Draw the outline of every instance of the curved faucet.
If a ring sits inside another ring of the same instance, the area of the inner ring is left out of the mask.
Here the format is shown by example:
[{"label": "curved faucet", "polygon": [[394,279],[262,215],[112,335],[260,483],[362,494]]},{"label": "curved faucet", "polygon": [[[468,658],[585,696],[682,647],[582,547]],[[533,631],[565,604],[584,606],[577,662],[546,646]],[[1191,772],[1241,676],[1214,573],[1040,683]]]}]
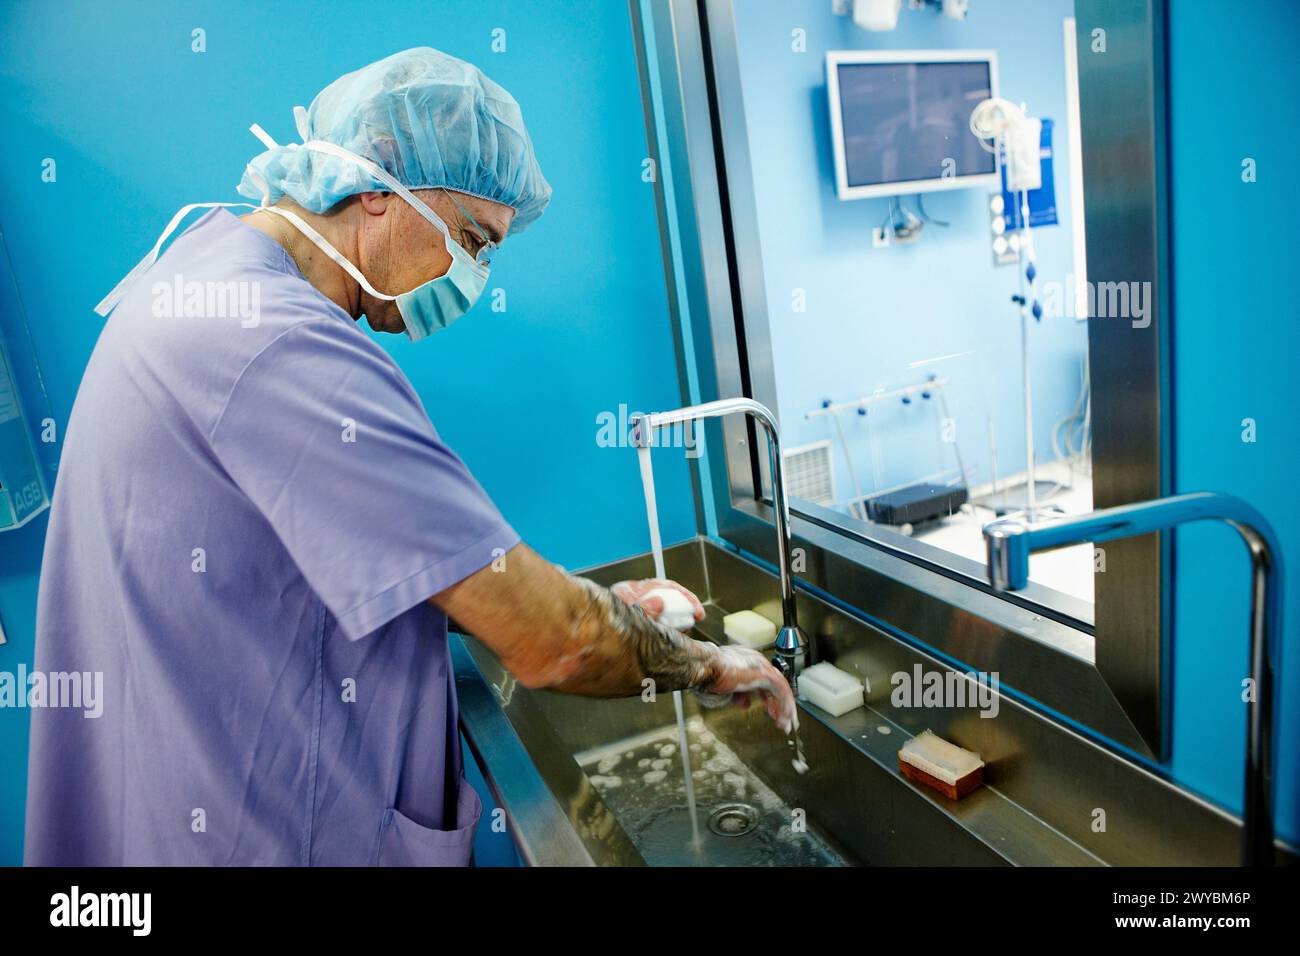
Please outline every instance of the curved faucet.
[{"label": "curved faucet", "polygon": [[1243,854],[1246,865],[1271,866],[1274,862],[1274,834],[1273,679],[1280,650],[1283,569],[1279,544],[1270,525],[1257,510],[1234,496],[1214,493],[1192,493],[1104,509],[1077,517],[1047,520],[1031,524],[1012,516],[984,525],[990,585],[999,590],[1018,590],[1028,583],[1030,553],[1085,542],[1098,542],[1136,536],[1199,520],[1223,520],[1237,530],[1247,544],[1252,566],[1249,671],[1256,695],[1248,705],[1243,820],[1244,837]]},{"label": "curved faucet", "polygon": [[789,512],[783,475],[778,429],[775,417],[766,406],[747,398],[730,398],[664,412],[634,415],[630,420],[633,444],[640,448],[653,444],[653,431],[664,426],[739,413],[747,414],[760,423],[767,435],[778,549],[783,625],[777,635],[773,662],[784,675],[797,693],[797,677],[808,662],[809,642],[797,623],[791,556]]}]

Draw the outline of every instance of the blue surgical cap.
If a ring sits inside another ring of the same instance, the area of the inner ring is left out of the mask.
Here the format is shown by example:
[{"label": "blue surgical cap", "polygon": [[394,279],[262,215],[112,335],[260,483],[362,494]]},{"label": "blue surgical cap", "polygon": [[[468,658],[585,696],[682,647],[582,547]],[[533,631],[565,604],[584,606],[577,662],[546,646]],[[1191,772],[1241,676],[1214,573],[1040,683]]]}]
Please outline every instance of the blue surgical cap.
[{"label": "blue surgical cap", "polygon": [[[518,234],[544,212],[552,192],[541,171],[516,100],[473,65],[428,47],[402,51],[337,79],[318,94],[305,113],[298,109],[298,131],[303,140],[325,140],[373,161],[410,189],[445,188],[507,205],[516,211],[509,232]],[[307,209],[321,214],[349,195],[388,188],[355,162],[295,145],[271,147],[251,161],[237,189],[242,195],[272,203],[285,195]]]}]

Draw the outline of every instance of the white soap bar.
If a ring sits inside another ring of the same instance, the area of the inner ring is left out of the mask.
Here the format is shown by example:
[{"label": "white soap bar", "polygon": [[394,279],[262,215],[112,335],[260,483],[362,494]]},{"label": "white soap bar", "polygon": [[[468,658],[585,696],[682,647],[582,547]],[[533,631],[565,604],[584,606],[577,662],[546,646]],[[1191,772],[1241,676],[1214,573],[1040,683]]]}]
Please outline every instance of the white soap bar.
[{"label": "white soap bar", "polygon": [[799,673],[797,681],[799,697],[808,701],[837,717],[864,705],[864,686],[861,680],[826,661],[807,668]]},{"label": "white soap bar", "polygon": [[643,600],[656,595],[663,599],[664,608],[657,620],[666,626],[682,631],[690,630],[696,623],[691,602],[684,594],[674,588],[658,587],[646,593]]},{"label": "white soap bar", "polygon": [[956,781],[984,765],[979,755],[955,745],[936,735],[929,729],[904,743],[900,753],[902,759],[933,777],[950,785],[955,785]]},{"label": "white soap bar", "polygon": [[723,620],[724,632],[728,638],[737,643],[756,649],[768,647],[774,643],[777,631],[776,625],[766,618],[751,610],[743,610],[725,616]]}]

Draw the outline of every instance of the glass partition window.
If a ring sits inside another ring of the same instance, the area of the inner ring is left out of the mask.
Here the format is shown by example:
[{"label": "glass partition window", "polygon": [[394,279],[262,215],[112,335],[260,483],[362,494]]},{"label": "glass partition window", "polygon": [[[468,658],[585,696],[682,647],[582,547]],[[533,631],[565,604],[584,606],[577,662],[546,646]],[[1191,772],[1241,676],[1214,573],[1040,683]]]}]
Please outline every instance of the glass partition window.
[{"label": "glass partition window", "polygon": [[[904,5],[894,23],[856,24],[851,4],[770,0],[644,0],[647,123],[656,133],[665,264],[682,337],[679,358],[696,375],[701,398],[751,397],[777,412],[803,585],[826,591],[869,618],[978,670],[1001,673],[1004,685],[1133,752],[1165,759],[1169,751],[1169,536],[1157,534],[1033,555],[1028,586],[1008,594],[990,586],[982,527],[997,517],[1042,521],[1169,495],[1169,335],[1162,239],[1167,229],[1164,9],[1159,0],[981,0],[968,17],[948,16],[937,2]],[[718,536],[746,552],[773,561],[770,476],[759,438],[744,422],[723,420],[710,432],[703,502]]]},{"label": "glass partition window", "polygon": [[[915,549],[970,572],[985,561],[981,526],[1000,515],[1026,513],[1039,518],[1092,510],[1088,328],[1073,0],[983,4],[965,21],[904,7],[893,30],[866,31],[827,5],[748,0],[734,5],[735,39],[749,172],[733,189],[752,189],[758,235],[748,237],[761,264],[767,326],[747,313],[744,328],[756,398],[767,388],[779,414],[795,498],[835,511],[849,530],[927,546]],[[1094,550],[1088,545],[1034,556],[1030,579],[1086,608],[1093,601]]]}]

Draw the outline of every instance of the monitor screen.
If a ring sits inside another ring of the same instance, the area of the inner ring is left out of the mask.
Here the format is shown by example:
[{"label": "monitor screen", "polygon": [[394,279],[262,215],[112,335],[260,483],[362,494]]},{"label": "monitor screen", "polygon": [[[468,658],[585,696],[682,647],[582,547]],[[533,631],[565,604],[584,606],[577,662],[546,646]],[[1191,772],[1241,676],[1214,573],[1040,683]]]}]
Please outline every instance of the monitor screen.
[{"label": "monitor screen", "polygon": [[[969,118],[975,106],[992,95],[992,64],[986,60],[929,62],[855,62],[835,64],[842,131],[844,185],[849,189],[996,174],[995,158],[969,130]],[[880,193],[909,191],[903,188]]]}]

